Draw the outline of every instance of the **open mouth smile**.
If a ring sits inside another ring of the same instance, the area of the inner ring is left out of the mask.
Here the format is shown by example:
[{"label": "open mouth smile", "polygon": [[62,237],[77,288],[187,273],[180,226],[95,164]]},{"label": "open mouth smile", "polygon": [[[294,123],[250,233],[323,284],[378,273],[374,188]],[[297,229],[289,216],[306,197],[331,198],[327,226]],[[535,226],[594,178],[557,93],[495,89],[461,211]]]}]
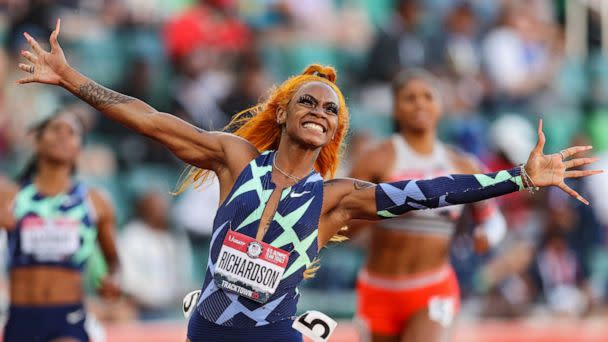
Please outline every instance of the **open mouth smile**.
[{"label": "open mouth smile", "polygon": [[327,132],[327,128],[324,126],[320,124],[315,122],[307,121],[302,124],[302,127],[315,131],[319,133],[325,133]]}]

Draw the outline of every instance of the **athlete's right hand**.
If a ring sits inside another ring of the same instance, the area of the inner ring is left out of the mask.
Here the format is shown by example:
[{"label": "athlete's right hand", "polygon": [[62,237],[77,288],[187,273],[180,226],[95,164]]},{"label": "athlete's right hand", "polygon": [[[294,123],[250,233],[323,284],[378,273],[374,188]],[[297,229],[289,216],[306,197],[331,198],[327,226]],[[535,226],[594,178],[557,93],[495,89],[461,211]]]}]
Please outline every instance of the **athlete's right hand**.
[{"label": "athlete's right hand", "polygon": [[60,85],[62,73],[69,68],[68,64],[62,49],[58,42],[58,38],[60,31],[60,19],[58,18],[55,30],[52,33],[49,40],[51,48],[50,52],[45,51],[38,43],[38,42],[25,31],[24,35],[33,52],[27,51],[22,51],[21,55],[27,59],[30,63],[20,63],[19,68],[24,71],[29,73],[30,75],[17,81],[18,84],[24,84],[33,82]]},{"label": "athlete's right hand", "polygon": [[100,285],[98,289],[98,293],[104,298],[109,300],[113,300],[118,299],[121,295],[122,291],[118,281],[115,275],[105,275],[101,280]]}]

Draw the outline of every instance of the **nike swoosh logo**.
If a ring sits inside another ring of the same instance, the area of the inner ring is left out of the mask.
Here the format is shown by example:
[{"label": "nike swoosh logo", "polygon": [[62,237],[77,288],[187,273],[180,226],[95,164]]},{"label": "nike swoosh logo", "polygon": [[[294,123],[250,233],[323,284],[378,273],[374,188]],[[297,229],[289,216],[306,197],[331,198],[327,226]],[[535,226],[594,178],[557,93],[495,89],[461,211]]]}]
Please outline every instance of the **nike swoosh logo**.
[{"label": "nike swoosh logo", "polygon": [[301,197],[306,194],[310,193],[310,191],[304,191],[300,193],[293,193],[295,192],[290,193],[290,197],[293,198],[297,198]]},{"label": "nike swoosh logo", "polygon": [[79,322],[85,318],[85,314],[83,310],[82,309],[78,309],[77,311],[71,312],[66,315],[66,320],[71,324],[75,324]]}]

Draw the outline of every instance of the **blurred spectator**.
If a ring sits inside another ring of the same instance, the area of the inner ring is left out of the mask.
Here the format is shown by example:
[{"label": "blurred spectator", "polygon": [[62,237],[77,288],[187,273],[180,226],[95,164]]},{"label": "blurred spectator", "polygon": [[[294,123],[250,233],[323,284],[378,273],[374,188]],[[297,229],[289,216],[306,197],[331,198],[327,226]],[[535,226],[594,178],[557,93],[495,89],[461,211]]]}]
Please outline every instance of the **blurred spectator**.
[{"label": "blurred spectator", "polygon": [[8,56],[3,49],[0,49],[0,168],[2,165],[4,160],[8,159],[10,137],[10,123],[11,117],[7,111],[7,107],[6,88],[9,59]]},{"label": "blurred spectator", "polygon": [[229,117],[221,109],[219,104],[229,95],[235,79],[228,69],[233,56],[244,49],[250,43],[250,34],[247,27],[235,14],[235,6],[233,1],[212,0],[204,1],[200,0],[198,5],[188,10],[180,16],[169,21],[164,30],[164,35],[167,51],[178,75],[173,91],[174,102],[172,112],[177,115],[205,129],[221,129],[227,122]]},{"label": "blurred spectator", "polygon": [[222,102],[221,107],[224,112],[230,116],[249,108],[259,103],[268,90],[272,85],[266,73],[262,62],[259,57],[258,52],[253,49],[243,54],[236,66],[237,74],[237,79],[232,90]]},{"label": "blurred spectator", "polygon": [[9,28],[7,33],[8,41],[8,47],[13,51],[17,51],[24,40],[21,32],[27,32],[34,36],[47,36],[52,32],[51,25],[53,21],[51,16],[54,10],[53,1],[43,0],[31,0],[27,1],[10,1],[8,8],[9,14]]},{"label": "blurred spectator", "polygon": [[[448,116],[457,117],[464,117],[466,123],[461,129],[466,131],[471,125],[475,125],[474,120],[485,91],[482,79],[482,59],[479,22],[473,7],[469,1],[460,0],[448,13],[444,21],[446,30],[442,30],[431,40],[430,53],[430,68],[443,78],[443,84],[446,89],[443,101]],[[470,146],[469,152],[479,152],[477,148]],[[473,138],[476,134],[470,131],[469,136]],[[462,131],[461,134],[468,134]]]},{"label": "blurred spectator", "polygon": [[364,74],[364,80],[371,81],[390,82],[394,76],[400,69],[408,67],[418,67],[425,66],[429,61],[429,52],[428,41],[425,33],[422,28],[421,22],[423,9],[420,0],[398,0],[396,3],[395,12],[391,21],[377,33],[373,45],[369,54],[366,71]]},{"label": "blurred spectator", "polygon": [[566,315],[577,316],[581,315],[588,309],[589,303],[589,299],[585,287],[585,278],[581,268],[580,261],[573,250],[569,248],[565,235],[558,229],[553,228],[548,230],[544,244],[536,256],[532,268],[532,272],[534,284],[546,302],[549,309],[557,313]]},{"label": "blurred spectator", "polygon": [[[102,134],[112,146],[116,152],[120,163],[123,168],[135,167],[142,163],[168,164],[174,166],[181,166],[181,163],[161,144],[145,137],[135,134],[124,126],[110,120],[100,117],[97,123],[96,131]],[[147,103],[154,103],[152,66],[149,60],[142,56],[136,58],[131,62],[131,66],[126,72],[123,82],[118,88],[119,92],[142,100]]]},{"label": "blurred spectator", "polygon": [[300,38],[309,39],[320,41],[324,40],[333,41],[333,36],[337,30],[336,25],[340,24],[334,19],[336,18],[335,3],[331,1],[321,0],[310,0],[306,1],[294,0],[282,0],[281,3],[290,23],[296,29]]},{"label": "blurred spectator", "polygon": [[219,205],[220,195],[219,183],[216,176],[213,174],[198,188],[190,188],[178,196],[172,212],[172,216],[179,228],[185,230],[188,236],[193,252],[195,263],[196,261],[193,278],[197,282],[202,282],[204,278],[204,273],[209,251],[209,245],[212,233],[213,223],[217,209]]},{"label": "blurred spectator", "polygon": [[119,249],[123,271],[123,287],[139,310],[141,318],[145,319],[162,317],[175,312],[175,308],[179,307],[180,300],[191,287],[192,259],[191,252],[187,239],[169,228],[169,205],[167,197],[153,190],[142,195],[136,202],[136,218],[126,225],[119,239]]},{"label": "blurred spectator", "polygon": [[481,70],[481,45],[479,39],[479,32],[478,21],[472,5],[466,1],[461,1],[458,5],[453,8],[448,14],[445,20],[445,31],[442,31],[434,41],[431,48],[432,69],[440,71],[447,69],[446,72],[460,76],[475,76],[479,74]]},{"label": "blurred spectator", "polygon": [[198,189],[190,188],[184,193],[179,195],[173,210],[173,216],[177,224],[191,234],[203,237],[207,237],[211,236],[216,210],[219,205],[219,183],[216,176],[213,173]]},{"label": "blurred spectator", "polygon": [[[608,196],[605,195],[608,188],[608,175],[604,174],[589,179],[587,188],[590,194],[590,200],[592,204],[592,209],[604,227],[608,227]],[[608,170],[608,152],[604,152],[597,156],[600,160],[595,166],[597,169]]]},{"label": "blurred spectator", "polygon": [[500,109],[520,109],[527,104],[533,94],[547,84],[553,73],[557,61],[551,53],[555,37],[555,32],[552,26],[536,17],[534,12],[529,10],[526,4],[509,4],[504,10],[497,26],[488,33],[483,43],[483,58],[493,89],[494,101]]}]

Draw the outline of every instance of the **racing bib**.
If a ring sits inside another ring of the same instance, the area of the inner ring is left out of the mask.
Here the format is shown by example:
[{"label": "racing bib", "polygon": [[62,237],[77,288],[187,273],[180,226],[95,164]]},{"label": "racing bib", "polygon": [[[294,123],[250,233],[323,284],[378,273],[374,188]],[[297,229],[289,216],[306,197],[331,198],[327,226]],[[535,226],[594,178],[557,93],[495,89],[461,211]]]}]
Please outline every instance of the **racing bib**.
[{"label": "racing bib", "polygon": [[37,217],[28,217],[23,220],[21,230],[20,228],[21,249],[23,253],[33,255],[40,261],[56,261],[73,254],[78,250],[80,243],[80,238],[78,230],[79,224],[77,221],[69,219],[44,219]]},{"label": "racing bib", "polygon": [[182,311],[184,315],[185,318],[188,319],[196,307],[201,295],[201,290],[197,290],[189,293],[184,297],[183,302]]},{"label": "racing bib", "polygon": [[308,311],[295,319],[292,325],[293,328],[312,340],[314,342],[324,342],[328,341],[331,335],[337,326],[337,322],[328,316],[318,311],[311,310],[313,311]]},{"label": "racing bib", "polygon": [[243,234],[229,230],[224,240],[216,265],[214,276],[214,281],[219,288],[232,292],[260,303],[265,303],[276,290],[281,280],[289,259],[289,253]]}]

